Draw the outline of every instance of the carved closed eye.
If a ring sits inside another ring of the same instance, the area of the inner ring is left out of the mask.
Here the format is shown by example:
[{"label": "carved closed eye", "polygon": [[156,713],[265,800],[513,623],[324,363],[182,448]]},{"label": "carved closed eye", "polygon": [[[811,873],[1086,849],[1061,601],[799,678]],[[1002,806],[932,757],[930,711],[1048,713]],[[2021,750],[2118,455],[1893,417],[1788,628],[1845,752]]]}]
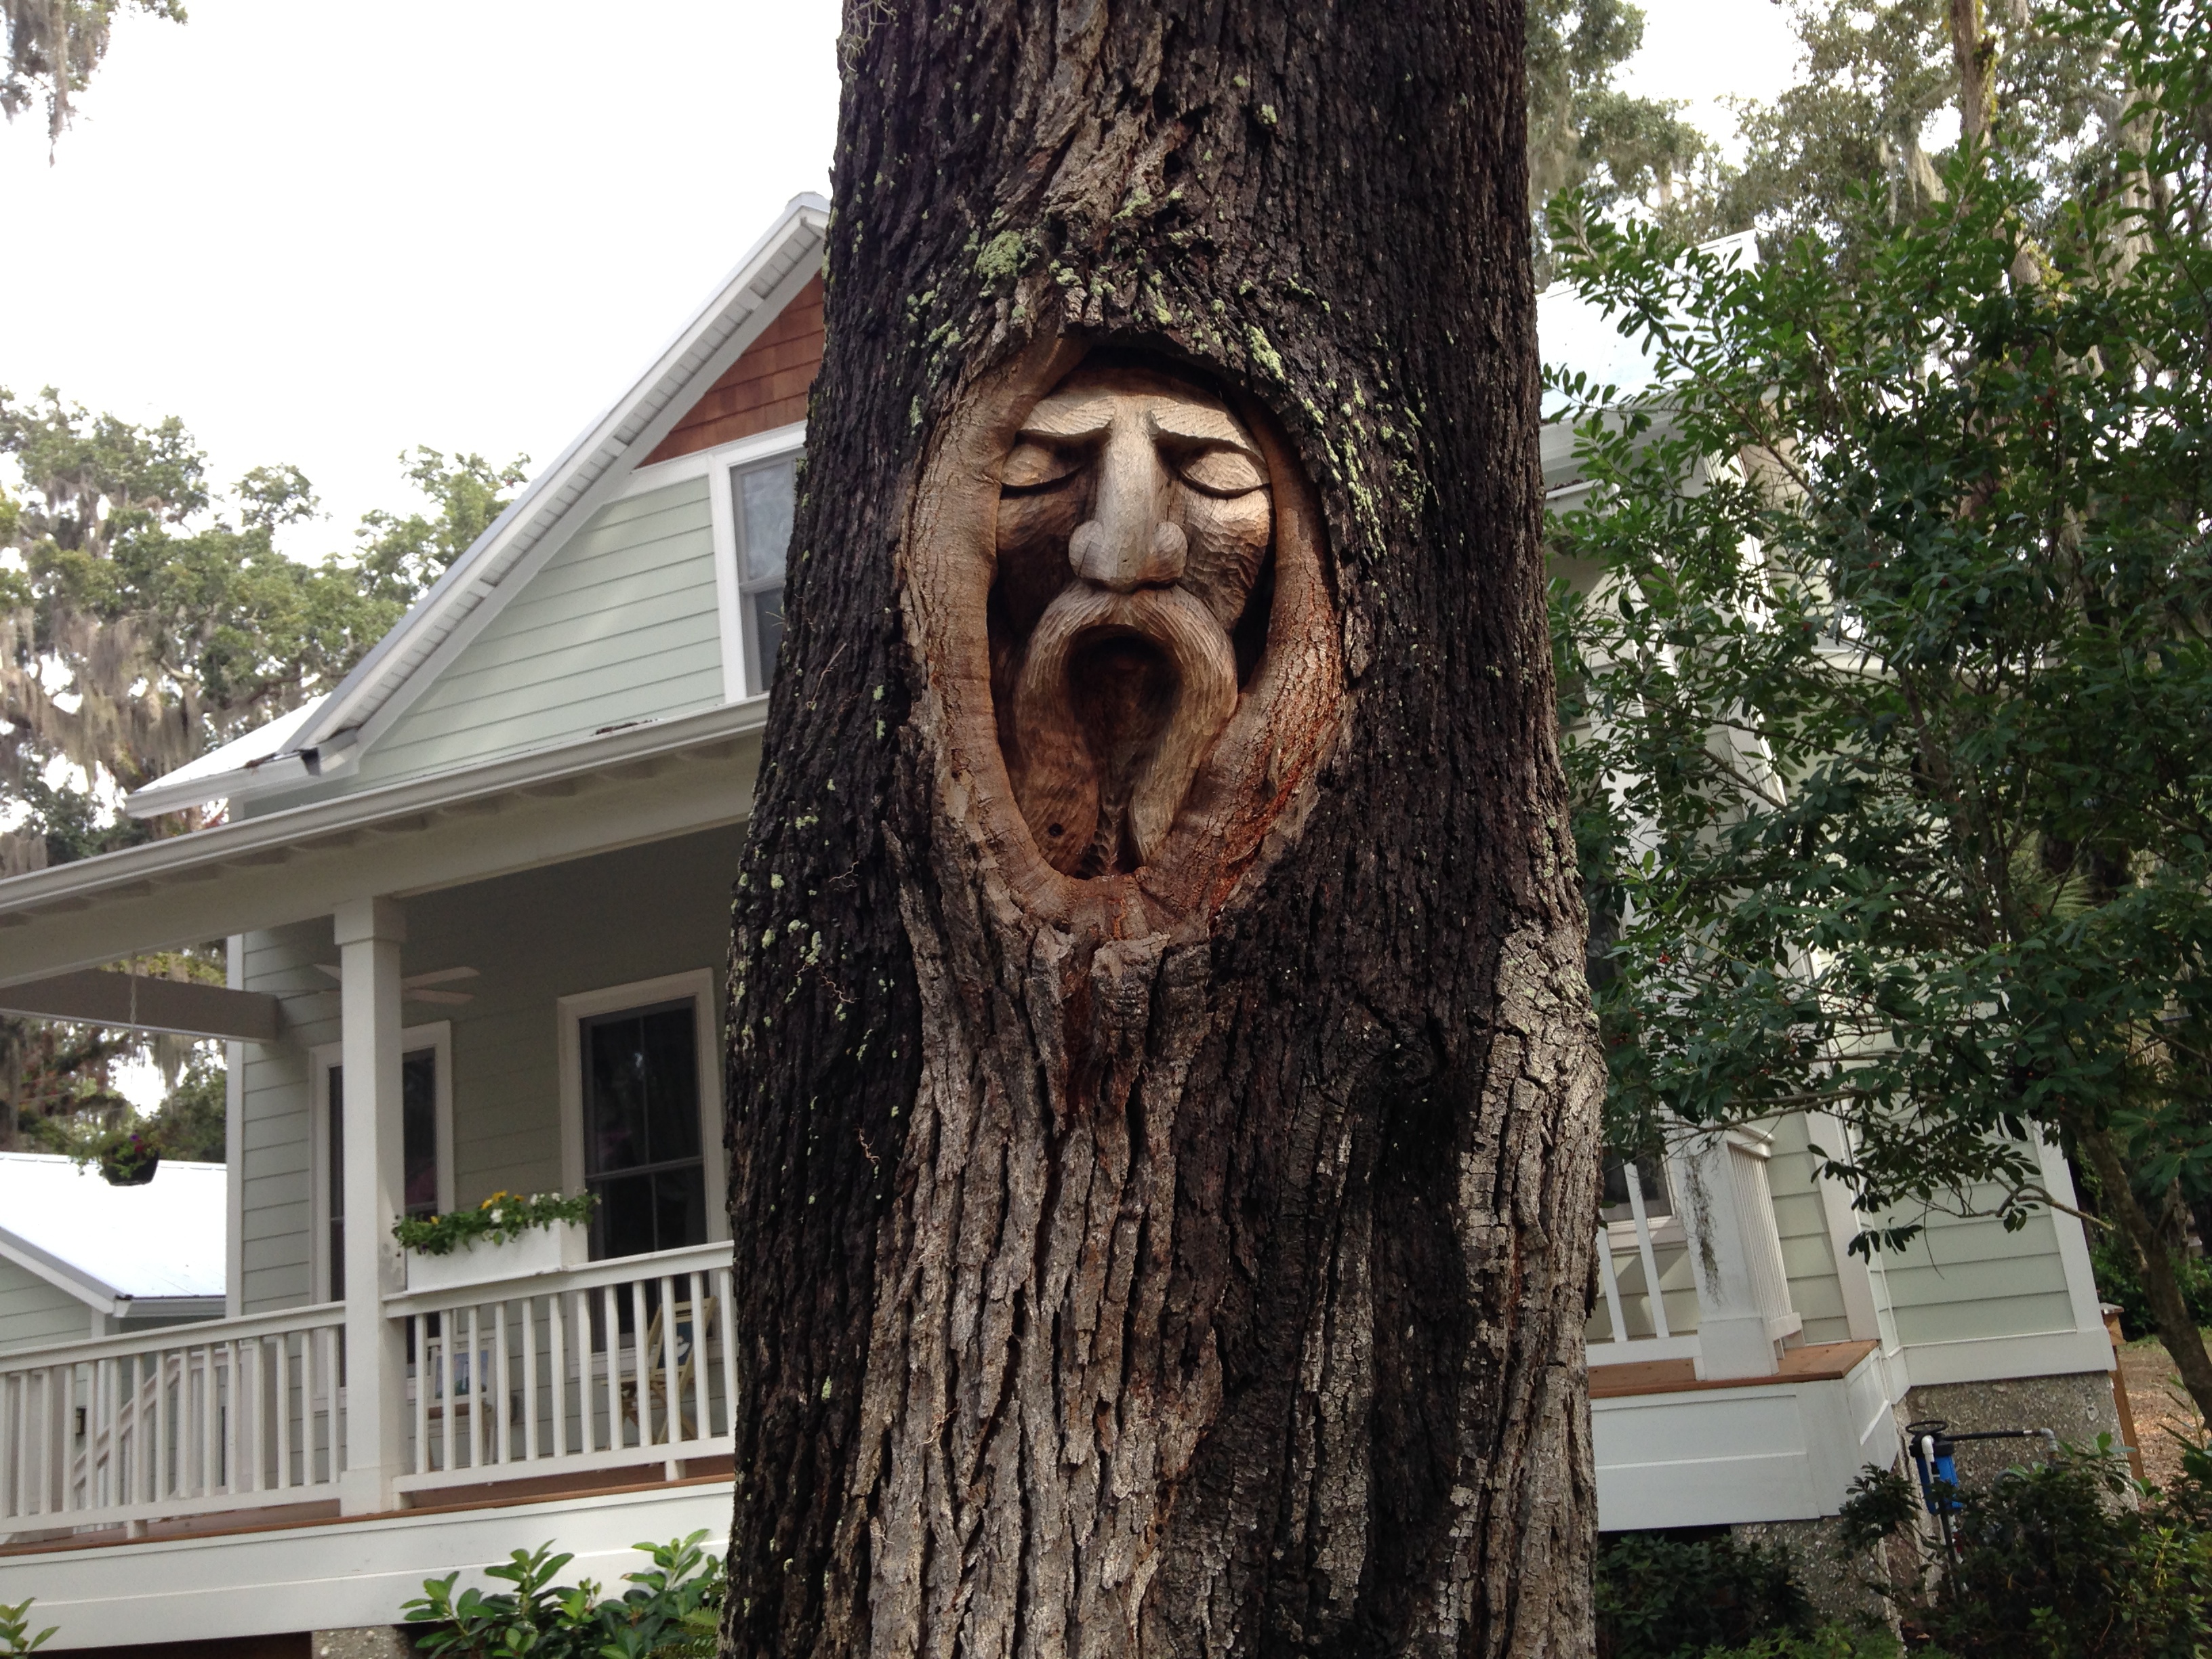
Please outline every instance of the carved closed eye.
[{"label": "carved closed eye", "polygon": [[1016,444],[1001,467],[1000,482],[1003,489],[1020,491],[1042,489],[1067,478],[1080,468],[1083,458],[1079,453],[1065,451],[1047,445],[1025,441]]},{"label": "carved closed eye", "polygon": [[1256,462],[1237,450],[1218,447],[1196,452],[1178,460],[1175,468],[1181,481],[1205,494],[1223,498],[1243,495],[1263,486],[1267,481]]}]

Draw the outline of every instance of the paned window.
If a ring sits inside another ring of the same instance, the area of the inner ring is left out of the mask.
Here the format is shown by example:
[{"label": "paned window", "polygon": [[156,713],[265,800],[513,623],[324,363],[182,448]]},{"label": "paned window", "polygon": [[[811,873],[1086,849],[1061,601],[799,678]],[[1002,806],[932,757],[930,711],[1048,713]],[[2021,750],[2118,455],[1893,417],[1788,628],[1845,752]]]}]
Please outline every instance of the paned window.
[{"label": "paned window", "polygon": [[592,1221],[592,1255],[595,1260],[635,1255],[704,1243],[708,1236],[702,1148],[696,1000],[685,1000],[592,1016],[580,1021],[585,1174],[587,1188],[599,1198]]},{"label": "paned window", "polygon": [[733,497],[747,695],[765,692],[772,678],[783,629],[782,605],[787,551],[792,535],[795,501],[796,457],[788,455],[731,472]]}]

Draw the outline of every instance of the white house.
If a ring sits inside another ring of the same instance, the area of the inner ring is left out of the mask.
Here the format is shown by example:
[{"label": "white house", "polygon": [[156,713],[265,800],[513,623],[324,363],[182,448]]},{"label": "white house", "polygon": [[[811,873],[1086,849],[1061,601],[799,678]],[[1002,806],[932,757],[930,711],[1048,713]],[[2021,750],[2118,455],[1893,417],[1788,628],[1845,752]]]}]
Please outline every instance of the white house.
[{"label": "white house", "polygon": [[[634,1540],[727,1528],[732,1478],[727,1411],[738,1359],[726,1315],[734,1255],[721,1206],[719,1033],[728,899],[758,762],[806,392],[820,356],[824,203],[799,198],[635,384],[532,485],[343,683],[321,701],[138,792],[137,814],[227,799],[222,825],[0,882],[0,1006],[226,1038],[231,1092],[222,1318],[151,1331],[127,1321],[0,1355],[0,1602],[33,1595],[63,1650],[309,1633],[390,1624],[424,1578],[554,1538],[603,1583],[629,1569]],[[1617,1169],[1592,1337],[1601,1520],[1606,1527],[1817,1522],[1863,1462],[1894,1455],[1894,1409],[1958,1385],[2026,1378],[2093,1415],[2111,1361],[2077,1224],[2048,1216],[2014,1236],[1978,1223],[1936,1228],[1921,1254],[1873,1270],[1848,1258],[1842,1196],[1818,1182],[1796,1119],[1639,1171]],[[388,1232],[394,1217],[553,1188],[600,1196],[586,1261],[447,1290],[414,1289]],[[216,938],[230,941],[228,991],[91,972],[137,951]],[[1572,488],[1565,442],[1547,434],[1551,482]]]}]

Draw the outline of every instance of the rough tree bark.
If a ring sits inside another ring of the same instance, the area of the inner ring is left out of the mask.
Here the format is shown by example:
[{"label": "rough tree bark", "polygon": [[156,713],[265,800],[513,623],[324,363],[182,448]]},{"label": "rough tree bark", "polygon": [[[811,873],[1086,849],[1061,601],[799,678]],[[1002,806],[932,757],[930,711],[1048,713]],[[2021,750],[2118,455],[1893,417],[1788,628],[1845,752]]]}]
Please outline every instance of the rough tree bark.
[{"label": "rough tree bark", "polygon": [[1307,0],[848,0],[823,366],[813,395],[783,648],[733,925],[729,1141],[743,1360],[726,1651],[744,1655],[1584,1654],[1594,1493],[1581,1343],[1596,1205],[1597,1070],[1545,638],[1518,4],[1354,6]]}]

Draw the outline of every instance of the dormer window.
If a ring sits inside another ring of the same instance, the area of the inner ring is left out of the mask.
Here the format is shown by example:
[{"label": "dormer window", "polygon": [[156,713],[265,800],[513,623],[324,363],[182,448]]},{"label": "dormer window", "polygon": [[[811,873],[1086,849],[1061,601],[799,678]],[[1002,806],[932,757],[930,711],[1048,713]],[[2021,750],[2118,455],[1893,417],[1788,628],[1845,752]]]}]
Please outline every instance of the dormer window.
[{"label": "dormer window", "polygon": [[788,453],[758,464],[733,468],[729,476],[736,532],[746,695],[764,693],[772,678],[782,634],[782,605],[787,555],[793,531],[797,456]]}]

